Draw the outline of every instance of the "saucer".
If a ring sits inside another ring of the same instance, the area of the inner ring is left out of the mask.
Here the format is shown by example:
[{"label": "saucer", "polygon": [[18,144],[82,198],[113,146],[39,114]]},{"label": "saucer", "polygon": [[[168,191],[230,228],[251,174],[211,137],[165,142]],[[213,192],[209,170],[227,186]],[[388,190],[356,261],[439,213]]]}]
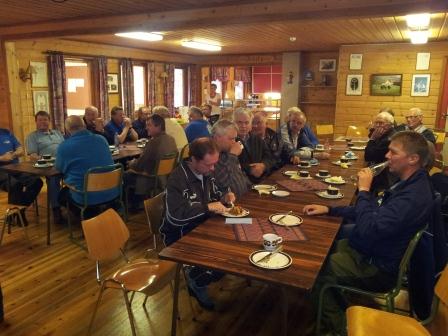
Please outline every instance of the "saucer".
[{"label": "saucer", "polygon": [[284,171],[283,174],[287,176],[291,176],[298,175],[298,171]]},{"label": "saucer", "polygon": [[145,148],[146,144],[146,142],[144,143],[137,144],[137,147],[140,148]]},{"label": "saucer", "polygon": [[290,176],[290,179],[295,180],[306,180],[313,179],[312,176],[304,177],[302,177],[297,174],[297,175]]},{"label": "saucer", "polygon": [[293,226],[297,226],[303,223],[303,219],[299,216],[292,214],[281,213],[277,213],[270,216],[269,217],[269,221],[274,224],[287,227]]},{"label": "saucer", "polygon": [[38,168],[49,168],[54,166],[55,165],[51,162],[46,162],[48,163],[42,164],[35,163],[34,162],[33,167]]},{"label": "saucer", "polygon": [[351,148],[352,150],[356,150],[360,151],[365,150],[366,146],[352,146]]},{"label": "saucer", "polygon": [[346,183],[347,182],[343,179],[338,181],[331,180],[333,179],[330,177],[325,179],[324,178],[324,182],[331,184],[340,185],[342,185]]},{"label": "saucer", "polygon": [[299,168],[308,169],[312,167],[311,163],[310,165],[307,166],[295,165]]},{"label": "saucer", "polygon": [[235,215],[228,212],[226,212],[222,213],[222,216],[232,218],[241,218],[246,216],[250,214],[249,210],[242,208],[242,213],[239,215]]},{"label": "saucer", "polygon": [[322,176],[317,173],[316,172],[315,177],[316,177],[324,179],[329,178],[331,178],[331,175]]},{"label": "saucer", "polygon": [[344,194],[340,193],[336,195],[330,195],[325,191],[317,191],[316,194],[317,195],[320,197],[328,199],[340,199],[344,197]]},{"label": "saucer", "polygon": [[117,155],[119,154],[119,150],[113,150],[115,151],[111,151],[111,154],[112,156]]},{"label": "saucer", "polygon": [[[339,161],[333,161],[332,164],[339,165],[339,167],[342,163],[338,160]],[[346,163],[347,166],[351,166],[353,163],[349,161],[349,162]]]},{"label": "saucer", "polygon": [[279,252],[274,254],[269,258],[261,262],[257,262],[266,256],[266,255],[272,252],[264,250],[259,250],[252,253],[249,257],[249,261],[254,265],[261,268],[268,269],[275,269],[273,270],[288,268],[292,263],[292,257],[287,254],[283,252]]},{"label": "saucer", "polygon": [[317,148],[314,148],[314,151],[321,152],[325,151],[325,148],[319,148],[321,149]]},{"label": "saucer", "polygon": [[258,190],[261,190],[272,191],[277,189],[277,187],[275,185],[263,184],[252,185],[252,189],[260,191]]},{"label": "saucer", "polygon": [[314,159],[312,159],[309,161],[311,166],[315,166],[319,165],[319,161],[318,160],[313,158]]},{"label": "saucer", "polygon": [[286,197],[290,195],[291,194],[287,191],[283,190],[274,190],[273,192],[272,190],[272,195],[279,197]]}]

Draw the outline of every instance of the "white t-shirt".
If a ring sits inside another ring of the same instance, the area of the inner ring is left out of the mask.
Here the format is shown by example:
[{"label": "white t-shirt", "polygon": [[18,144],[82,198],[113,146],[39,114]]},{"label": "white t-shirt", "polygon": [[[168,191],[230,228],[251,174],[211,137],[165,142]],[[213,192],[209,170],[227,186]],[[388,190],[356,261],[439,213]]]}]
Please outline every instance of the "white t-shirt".
[{"label": "white t-shirt", "polygon": [[[215,93],[215,95],[212,99],[208,93],[205,100],[207,104],[210,104],[210,102],[217,103],[219,99],[220,100],[221,100],[221,96],[219,93]],[[221,112],[220,106],[212,105],[211,103],[212,108],[211,113],[211,115],[219,115]]]}]

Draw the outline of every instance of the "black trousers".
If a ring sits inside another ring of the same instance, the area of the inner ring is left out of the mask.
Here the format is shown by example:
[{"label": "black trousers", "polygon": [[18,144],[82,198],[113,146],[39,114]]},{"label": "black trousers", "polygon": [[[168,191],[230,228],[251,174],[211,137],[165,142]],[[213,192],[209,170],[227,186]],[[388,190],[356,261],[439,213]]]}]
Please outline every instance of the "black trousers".
[{"label": "black trousers", "polygon": [[0,188],[8,192],[8,203],[12,204],[23,205],[27,206],[33,203],[40,191],[43,185],[43,183],[41,179],[35,176],[23,173],[10,174],[10,183],[8,186],[8,174],[0,171]]}]

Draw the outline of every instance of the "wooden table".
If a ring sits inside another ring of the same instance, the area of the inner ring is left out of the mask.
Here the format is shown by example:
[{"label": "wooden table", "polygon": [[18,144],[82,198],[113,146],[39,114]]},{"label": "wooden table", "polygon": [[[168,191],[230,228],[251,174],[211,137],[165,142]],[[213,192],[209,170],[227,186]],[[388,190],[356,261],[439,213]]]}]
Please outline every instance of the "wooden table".
[{"label": "wooden table", "polygon": [[135,142],[130,142],[132,143],[127,143],[119,145],[119,153],[115,155],[113,155],[113,160],[115,161],[119,161],[125,159],[131,159],[137,157],[139,157],[142,153],[144,148],[141,148],[137,147],[137,143]]},{"label": "wooden table", "polygon": [[[289,254],[293,260],[292,264],[289,268],[281,270],[267,270],[255,267],[249,262],[248,257],[253,251],[262,249],[262,236],[259,242],[244,242],[236,241],[232,226],[225,224],[225,219],[220,216],[214,216],[206,221],[191,232],[176,242],[162,250],[159,255],[161,259],[171,260],[178,263],[177,272],[175,280],[175,291],[173,300],[172,335],[176,335],[177,306],[179,283],[179,273],[182,264],[194,265],[265,282],[284,288],[290,287],[306,291],[311,290],[337,233],[341,222],[340,218],[325,216],[302,216],[304,221],[301,227],[308,240],[293,242],[283,242],[283,251]],[[339,200],[331,200],[319,198],[313,191],[299,192],[291,192],[291,196],[280,198],[270,195],[260,195],[255,191],[249,192],[237,203],[250,211],[250,216],[254,218],[265,218],[274,213],[292,211],[297,214],[301,214],[304,205],[314,203],[329,205],[349,205],[355,192],[356,188],[350,180],[350,176],[355,174],[364,165],[363,152],[357,152],[359,159],[348,169],[344,169],[330,163],[341,156],[344,152],[333,150],[331,155],[332,159],[320,161],[320,165],[308,169],[313,176],[320,169],[328,169],[331,175],[343,176],[348,183],[339,187],[346,197]],[[296,166],[287,166],[265,179],[264,183],[275,184],[277,180],[287,179],[281,172],[287,170],[298,170]],[[287,302],[283,299],[284,332],[286,332]]]}]

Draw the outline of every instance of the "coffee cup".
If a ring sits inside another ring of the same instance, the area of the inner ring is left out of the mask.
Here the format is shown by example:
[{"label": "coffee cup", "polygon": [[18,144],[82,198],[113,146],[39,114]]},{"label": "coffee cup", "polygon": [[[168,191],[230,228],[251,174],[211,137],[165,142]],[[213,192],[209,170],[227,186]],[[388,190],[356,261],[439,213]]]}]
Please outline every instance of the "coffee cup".
[{"label": "coffee cup", "polygon": [[318,175],[324,177],[329,176],[329,171],[327,170],[319,170],[318,173]]},{"label": "coffee cup", "polygon": [[349,161],[349,159],[347,157],[343,156],[340,158],[340,162],[343,163],[348,163]]},{"label": "coffee cup", "polygon": [[270,251],[274,251],[277,247],[283,241],[282,237],[272,233],[268,233],[263,235],[263,246],[265,250]]},{"label": "coffee cup", "polygon": [[324,145],[322,144],[317,144],[316,147],[317,150],[323,150],[324,149]]},{"label": "coffee cup", "polygon": [[299,166],[304,167],[310,167],[310,162],[308,161],[300,161],[299,164]]},{"label": "coffee cup", "polygon": [[299,171],[299,176],[302,177],[309,177],[309,172],[307,171]]},{"label": "coffee cup", "polygon": [[48,154],[44,154],[46,155],[42,155],[42,159],[45,160],[50,160],[52,157],[52,155]]},{"label": "coffee cup", "polygon": [[347,142],[347,146],[350,148],[352,148],[354,145],[355,144],[351,142]]},{"label": "coffee cup", "polygon": [[334,196],[339,194],[339,189],[330,185],[327,189],[326,191],[328,195],[330,195]]},{"label": "coffee cup", "polygon": [[47,164],[47,161],[42,159],[38,159],[40,160],[37,160],[37,164],[39,165],[43,165]]}]

